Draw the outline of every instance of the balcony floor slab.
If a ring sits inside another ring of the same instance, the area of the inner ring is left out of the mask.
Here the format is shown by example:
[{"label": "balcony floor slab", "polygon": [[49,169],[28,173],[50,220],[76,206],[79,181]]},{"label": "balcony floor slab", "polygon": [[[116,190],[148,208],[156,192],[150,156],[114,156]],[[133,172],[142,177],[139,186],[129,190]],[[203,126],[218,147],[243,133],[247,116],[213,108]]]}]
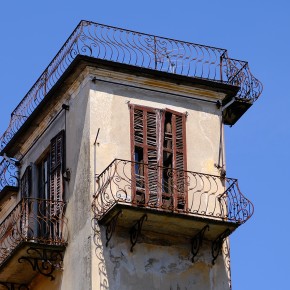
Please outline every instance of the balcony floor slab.
[{"label": "balcony floor slab", "polygon": [[129,230],[145,213],[147,216],[147,220],[143,222],[142,232],[149,232],[161,235],[168,235],[178,237],[190,238],[194,236],[207,225],[209,226],[209,230],[205,232],[204,239],[211,241],[215,240],[219,236],[228,229],[232,232],[240,225],[240,223],[228,221],[220,218],[197,215],[182,213],[184,212],[172,212],[161,209],[149,208],[141,207],[118,203],[113,206],[98,222],[102,225],[108,225],[114,216],[116,216],[121,210],[122,212],[117,221],[118,226]]},{"label": "balcony floor slab", "polygon": [[[52,245],[48,245],[31,242],[23,242],[11,252],[9,256],[0,266],[0,281],[17,283],[18,284],[29,284],[38,273],[32,269],[32,266],[28,262],[24,261],[20,264],[18,260],[22,257],[26,257],[28,256],[32,258],[40,258],[36,254],[32,254],[28,255],[26,251],[30,248],[35,249],[41,249],[64,252],[65,248],[64,246]],[[0,285],[0,290],[5,289],[5,287]]]}]

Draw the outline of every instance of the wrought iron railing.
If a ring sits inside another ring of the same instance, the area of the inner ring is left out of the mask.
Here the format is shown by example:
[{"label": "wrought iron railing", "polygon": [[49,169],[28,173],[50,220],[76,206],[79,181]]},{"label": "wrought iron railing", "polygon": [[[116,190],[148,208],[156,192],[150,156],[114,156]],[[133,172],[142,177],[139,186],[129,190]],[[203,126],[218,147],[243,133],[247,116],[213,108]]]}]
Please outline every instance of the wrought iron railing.
[{"label": "wrought iron railing", "polygon": [[123,160],[115,159],[96,179],[97,187],[92,206],[96,219],[101,219],[115,204],[128,204],[133,206],[137,206],[157,209],[202,217],[206,217],[236,223],[243,223],[251,217],[254,209],[252,204],[239,190],[237,179],[228,178],[201,173],[179,170]]},{"label": "wrought iron railing", "polygon": [[16,248],[24,242],[28,242],[50,246],[50,245],[65,246],[67,242],[67,236],[66,219],[64,215],[65,207],[65,203],[63,202],[43,199],[23,198],[13,209],[0,225],[0,265],[11,255]]},{"label": "wrought iron railing", "polygon": [[262,89],[262,85],[251,73],[247,62],[229,58],[227,50],[219,48],[192,43],[146,34],[86,21],[81,21],[60,50],[33,86],[12,113],[10,123],[8,128],[0,139],[0,150],[4,149],[7,144],[47,94],[60,78],[72,62],[78,55],[82,55],[129,65],[186,76],[200,78],[222,83],[236,85],[240,87],[237,98],[251,102],[253,102],[260,96]]},{"label": "wrought iron railing", "polygon": [[3,188],[7,186],[18,187],[19,183],[19,168],[14,164],[5,159],[1,159],[3,160],[0,163],[0,192],[1,192]]}]

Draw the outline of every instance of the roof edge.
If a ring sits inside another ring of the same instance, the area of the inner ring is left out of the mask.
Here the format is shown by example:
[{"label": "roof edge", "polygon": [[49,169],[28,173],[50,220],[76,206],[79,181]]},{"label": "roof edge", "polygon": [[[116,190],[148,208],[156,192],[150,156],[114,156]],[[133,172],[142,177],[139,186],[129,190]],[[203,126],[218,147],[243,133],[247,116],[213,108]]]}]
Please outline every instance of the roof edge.
[{"label": "roof edge", "polygon": [[55,102],[61,98],[62,94],[73,82],[78,76],[87,66],[91,66],[125,73],[155,79],[157,78],[163,81],[174,83],[177,85],[183,85],[224,93],[227,99],[236,96],[239,90],[238,86],[206,80],[201,78],[178,75],[171,73],[158,71],[151,69],[138,67],[131,65],[113,62],[114,61],[103,60],[88,56],[78,55],[71,63],[59,79],[46,95],[9,141],[0,151],[0,155],[6,154],[9,156],[14,156],[18,150],[20,146],[15,146],[15,144],[23,136],[26,131],[30,130],[34,120],[42,113],[49,103],[53,101]]}]

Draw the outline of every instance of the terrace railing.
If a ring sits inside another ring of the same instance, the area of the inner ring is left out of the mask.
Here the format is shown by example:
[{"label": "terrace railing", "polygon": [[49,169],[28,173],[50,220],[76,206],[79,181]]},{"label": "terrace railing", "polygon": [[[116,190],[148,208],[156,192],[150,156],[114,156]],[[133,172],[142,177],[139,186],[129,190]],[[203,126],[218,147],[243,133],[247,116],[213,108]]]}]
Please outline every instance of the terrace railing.
[{"label": "terrace railing", "polygon": [[[195,216],[215,219],[240,224],[245,222],[252,216],[254,208],[251,202],[240,192],[237,180],[235,179],[194,172],[186,171],[117,159],[115,159],[96,179],[97,187],[92,206],[96,219],[100,219],[109,212],[112,207],[117,204],[125,204],[173,212]],[[147,172],[148,179],[144,179],[144,172]]]},{"label": "terrace railing", "polygon": [[64,217],[65,203],[58,201],[39,199],[27,198],[23,198],[13,209],[9,214],[2,222],[0,226],[0,265],[9,257],[18,246],[25,242],[29,242],[39,244],[50,246],[52,245],[59,246],[65,246],[67,242],[66,218]]},{"label": "terrace railing", "polygon": [[235,85],[240,87],[237,98],[252,103],[258,98],[262,91],[262,85],[251,73],[247,62],[229,58],[227,50],[219,48],[192,43],[146,34],[119,28],[86,21],[81,21],[70,36],[57,54],[11,115],[11,119],[8,128],[0,139],[0,150],[3,150],[8,143],[47,94],[60,78],[69,66],[78,55],[88,56],[104,60],[180,75],[204,79],[227,84]]},{"label": "terrace railing", "polygon": [[1,192],[3,188],[8,186],[11,187],[18,187],[19,183],[19,168],[14,164],[5,159],[2,159],[2,161],[0,161],[0,192]]}]

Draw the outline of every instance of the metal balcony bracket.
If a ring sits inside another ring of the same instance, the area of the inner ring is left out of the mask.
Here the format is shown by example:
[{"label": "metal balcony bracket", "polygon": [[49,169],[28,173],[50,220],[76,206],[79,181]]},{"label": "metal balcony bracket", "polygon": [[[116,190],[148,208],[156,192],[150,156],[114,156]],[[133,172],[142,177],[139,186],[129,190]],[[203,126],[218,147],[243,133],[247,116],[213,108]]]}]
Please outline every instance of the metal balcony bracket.
[{"label": "metal balcony bracket", "polygon": [[208,230],[209,232],[209,225],[207,225],[193,237],[191,241],[191,251],[193,256],[192,257],[192,261],[194,264],[194,259],[198,253],[202,245],[202,244],[204,237],[205,231]]},{"label": "metal balcony bracket", "polygon": [[213,258],[212,263],[214,266],[215,262],[215,261],[219,255],[221,251],[224,240],[226,238],[231,234],[231,230],[229,229],[227,229],[217,237],[212,243],[212,256]]},{"label": "metal balcony bracket", "polygon": [[7,282],[0,282],[0,286],[1,285],[5,287],[6,287],[7,290],[29,290],[29,289],[28,285],[24,284],[13,283]]},{"label": "metal balcony bracket", "polygon": [[21,263],[26,261],[27,262],[32,266],[32,269],[40,274],[50,278],[52,280],[56,279],[53,275],[54,271],[58,269],[62,269],[63,255],[61,250],[52,250],[37,248],[29,248],[27,251],[28,256],[23,256],[18,259],[18,262]]},{"label": "metal balcony bracket", "polygon": [[120,210],[109,222],[106,226],[106,247],[107,247],[109,242],[111,239],[116,227],[117,221],[120,215],[122,215],[122,210]]},{"label": "metal balcony bracket", "polygon": [[147,214],[144,214],[134,225],[130,230],[130,235],[131,247],[130,251],[133,252],[133,248],[137,242],[139,236],[141,232],[144,220],[148,221],[146,220],[148,219]]}]

